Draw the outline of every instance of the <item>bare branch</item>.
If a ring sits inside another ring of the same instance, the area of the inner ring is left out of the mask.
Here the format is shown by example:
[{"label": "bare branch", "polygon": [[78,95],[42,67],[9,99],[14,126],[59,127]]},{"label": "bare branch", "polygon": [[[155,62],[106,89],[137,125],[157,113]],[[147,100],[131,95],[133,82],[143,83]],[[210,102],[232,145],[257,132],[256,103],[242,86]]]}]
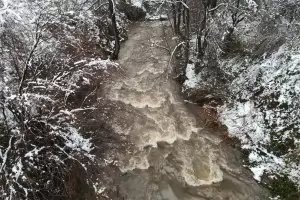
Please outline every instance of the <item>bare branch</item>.
[{"label": "bare branch", "polygon": [[37,32],[36,34],[36,38],[35,43],[32,48],[30,52],[26,61],[25,66],[23,70],[22,76],[19,86],[19,95],[22,95],[22,90],[24,85],[24,81],[25,81],[28,69],[30,65],[30,63],[34,54],[35,51],[40,41],[41,35],[41,34]]}]

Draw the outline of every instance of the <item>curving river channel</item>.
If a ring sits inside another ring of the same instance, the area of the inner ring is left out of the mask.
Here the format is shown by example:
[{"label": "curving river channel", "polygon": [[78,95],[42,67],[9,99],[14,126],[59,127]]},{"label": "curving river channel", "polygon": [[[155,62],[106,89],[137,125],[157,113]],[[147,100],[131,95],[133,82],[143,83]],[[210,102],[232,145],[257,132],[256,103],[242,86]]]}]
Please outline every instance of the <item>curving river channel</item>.
[{"label": "curving river channel", "polygon": [[120,56],[120,64],[124,70],[123,75],[117,78],[108,88],[107,97],[113,101],[124,104],[124,109],[115,113],[115,129],[127,135],[133,143],[133,147],[130,152],[120,152],[120,169],[123,174],[120,178],[120,191],[125,199],[136,200],[251,200],[265,199],[265,190],[251,179],[251,175],[242,166],[239,155],[234,149],[222,143],[222,139],[199,123],[196,116],[187,106],[180,94],[179,88],[175,80],[165,78],[170,58],[170,52],[166,50],[167,44],[164,39],[165,36],[169,37],[171,31],[166,22],[140,22],[132,25],[129,32],[129,38],[121,49]]}]

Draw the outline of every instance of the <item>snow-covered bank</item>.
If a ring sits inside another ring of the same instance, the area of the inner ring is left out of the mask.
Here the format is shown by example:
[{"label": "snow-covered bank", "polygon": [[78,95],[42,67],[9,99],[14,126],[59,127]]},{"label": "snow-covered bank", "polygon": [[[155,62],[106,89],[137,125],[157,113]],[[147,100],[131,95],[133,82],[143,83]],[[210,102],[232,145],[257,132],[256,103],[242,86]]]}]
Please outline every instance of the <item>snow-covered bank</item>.
[{"label": "snow-covered bank", "polygon": [[[219,107],[220,121],[228,127],[229,136],[234,137],[239,139],[241,143],[241,148],[247,152],[248,157],[246,166],[253,172],[253,177],[260,182],[265,182],[267,178],[275,180],[281,177],[286,177],[296,185],[300,187],[300,177],[299,152],[300,136],[299,132],[300,126],[300,48],[293,45],[285,44],[272,54],[258,59],[252,59],[248,57],[237,57],[225,60],[221,63],[220,68],[226,73],[234,78],[229,87],[229,97],[226,101],[225,105]],[[191,89],[197,90],[207,84],[201,72],[196,75],[194,64],[189,64],[186,69],[186,75],[187,79],[183,84],[184,90]]]},{"label": "snow-covered bank", "polygon": [[[183,91],[189,99],[201,105],[206,104],[217,105],[211,101],[219,100],[219,120],[228,127],[229,136],[240,139],[241,147],[245,153],[245,164],[253,173],[255,179],[268,187],[274,196],[279,195],[283,199],[300,199],[300,192],[300,154],[300,132],[300,69],[299,26],[300,16],[299,1],[287,0],[288,1],[232,1],[233,4],[237,2],[236,8],[231,9],[227,2],[220,1],[214,14],[207,14],[193,23],[201,27],[193,33],[192,38],[197,36],[198,43],[191,39],[191,51],[190,62],[185,70],[185,81],[183,85]],[[203,19],[205,26],[197,23]]]},{"label": "snow-covered bank", "polygon": [[254,174],[255,178],[260,181],[263,173],[270,175],[278,174],[281,175],[286,175],[295,183],[300,186],[299,146],[300,110],[300,53],[299,48],[295,47],[282,46],[279,50],[263,60],[245,64],[245,66],[235,66],[232,68],[246,68],[234,80],[231,85],[232,98],[229,103],[220,108],[221,120],[228,128],[229,134],[240,139],[243,149],[249,150],[249,156],[250,168]]}]

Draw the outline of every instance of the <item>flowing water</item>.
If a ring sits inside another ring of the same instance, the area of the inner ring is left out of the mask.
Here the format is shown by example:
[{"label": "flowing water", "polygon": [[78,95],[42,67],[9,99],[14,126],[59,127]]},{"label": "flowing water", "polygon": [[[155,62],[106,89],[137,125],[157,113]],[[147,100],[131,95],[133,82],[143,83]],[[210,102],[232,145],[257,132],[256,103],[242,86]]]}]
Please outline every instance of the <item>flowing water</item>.
[{"label": "flowing water", "polygon": [[141,22],[133,25],[129,32],[129,38],[121,49],[120,56],[120,64],[124,71],[122,76],[118,78],[108,89],[107,95],[110,100],[121,103],[124,107],[114,113],[115,121],[114,127],[118,131],[128,136],[134,145],[130,152],[120,152],[120,168],[123,174],[120,178],[120,192],[126,199],[139,200],[195,200],[210,199],[247,200],[264,199],[264,191],[249,175],[239,162],[240,158],[234,149],[223,144],[222,139],[208,129],[202,126],[181,97],[176,82],[166,78],[166,72],[169,67],[170,52],[166,50],[167,44],[163,37],[170,37],[171,31],[166,22]]}]

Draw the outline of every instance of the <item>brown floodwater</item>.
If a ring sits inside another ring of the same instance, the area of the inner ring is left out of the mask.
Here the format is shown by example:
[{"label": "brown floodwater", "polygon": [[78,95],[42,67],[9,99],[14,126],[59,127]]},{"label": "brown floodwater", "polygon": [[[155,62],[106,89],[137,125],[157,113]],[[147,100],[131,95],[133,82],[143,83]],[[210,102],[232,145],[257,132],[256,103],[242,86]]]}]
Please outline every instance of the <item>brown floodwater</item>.
[{"label": "brown floodwater", "polygon": [[[107,99],[121,103],[125,106],[114,113],[115,120],[114,127],[116,131],[127,136],[133,144],[133,148],[129,151],[119,152],[119,167],[123,174],[119,181],[121,195],[130,200],[202,200],[206,199],[215,200],[265,200],[266,191],[251,178],[251,174],[242,165],[240,155],[237,150],[223,143],[221,138],[211,130],[204,127],[191,110],[180,94],[180,89],[176,82],[167,76],[169,69],[170,52],[164,48],[167,44],[163,37],[169,37],[171,33],[170,28],[166,22],[139,22],[132,25],[129,31],[129,37],[121,49],[120,56],[120,62],[123,72],[107,89]],[[169,46],[174,47],[171,41]]]}]

